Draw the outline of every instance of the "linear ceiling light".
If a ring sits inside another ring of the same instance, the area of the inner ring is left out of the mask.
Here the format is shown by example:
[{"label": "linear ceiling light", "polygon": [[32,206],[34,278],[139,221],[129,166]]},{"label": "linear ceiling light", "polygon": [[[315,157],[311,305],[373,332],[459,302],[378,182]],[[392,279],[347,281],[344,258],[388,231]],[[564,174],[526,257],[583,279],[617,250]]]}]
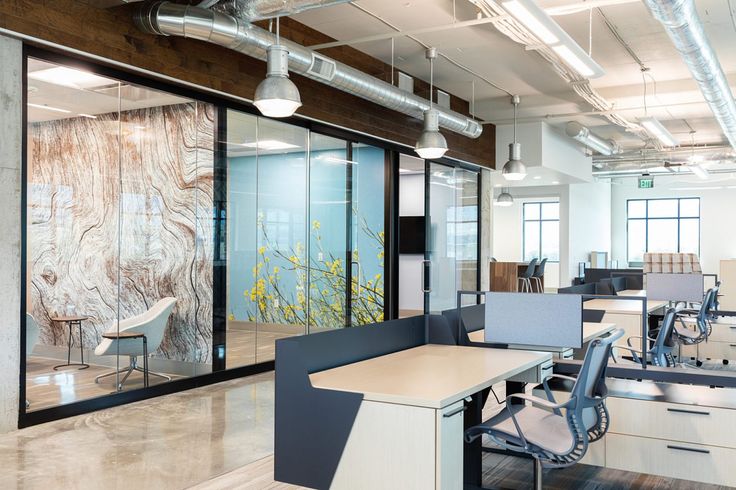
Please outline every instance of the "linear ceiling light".
[{"label": "linear ceiling light", "polygon": [[593,133],[587,128],[576,122],[572,121],[567,123],[566,130],[567,135],[589,148],[605,156],[610,156],[621,151],[617,144],[610,140],[606,140]]},{"label": "linear ceiling light", "polygon": [[542,9],[532,0],[508,0],[501,4],[515,19],[526,27],[532,35],[548,46],[573,69],[582,76],[588,78],[596,78],[602,76],[605,72],[601,66],[596,62]]},{"label": "linear ceiling light", "polygon": [[664,146],[669,147],[679,146],[679,143],[669,131],[664,127],[660,121],[653,117],[646,117],[639,119],[639,122],[646,130],[650,135],[658,139]]},{"label": "linear ceiling light", "polygon": [[699,164],[691,164],[686,167],[692,172],[692,173],[701,179],[706,180],[709,178],[709,172],[703,167]]},{"label": "linear ceiling light", "polygon": [[26,104],[30,107],[56,112],[65,113],[71,113],[71,111],[64,109],[51,106],[32,103],[31,103]]}]

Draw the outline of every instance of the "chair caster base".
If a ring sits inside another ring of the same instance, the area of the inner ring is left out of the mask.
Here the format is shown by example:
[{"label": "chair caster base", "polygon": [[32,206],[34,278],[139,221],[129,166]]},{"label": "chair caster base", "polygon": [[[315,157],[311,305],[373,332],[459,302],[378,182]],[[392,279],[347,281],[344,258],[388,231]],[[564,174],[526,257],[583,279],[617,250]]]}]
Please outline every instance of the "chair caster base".
[{"label": "chair caster base", "polygon": [[727,359],[723,359],[722,361],[723,365],[727,365],[729,364],[729,360]]},{"label": "chair caster base", "polygon": [[697,367],[701,367],[703,364],[703,362],[699,360],[697,360],[695,364],[696,364]]}]

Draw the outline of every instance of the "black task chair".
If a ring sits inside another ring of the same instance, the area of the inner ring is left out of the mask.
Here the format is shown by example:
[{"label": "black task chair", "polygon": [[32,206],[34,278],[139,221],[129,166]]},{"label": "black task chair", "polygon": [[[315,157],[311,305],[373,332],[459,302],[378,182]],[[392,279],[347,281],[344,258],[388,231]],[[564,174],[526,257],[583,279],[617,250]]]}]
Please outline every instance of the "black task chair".
[{"label": "black task chair", "polygon": [[537,290],[536,292],[540,293],[544,292],[543,288],[542,279],[544,275],[545,267],[547,262],[547,258],[543,258],[534,272],[531,278],[530,278],[533,284],[536,284]]},{"label": "black task chair", "polygon": [[[675,325],[675,334],[679,342],[683,345],[693,345],[701,343],[707,340],[712,330],[712,320],[714,319],[713,308],[715,304],[716,288],[711,288],[706,292],[703,300],[698,310],[684,309],[678,313],[678,321]],[[696,366],[702,366],[702,360],[696,359]],[[728,362],[724,359],[724,364]]]},{"label": "black task chair", "polygon": [[[577,379],[561,375],[553,374],[543,381],[547,400],[524,393],[511,394],[506,399],[506,408],[487,422],[465,430],[465,441],[469,443],[485,434],[505,449],[525,453],[534,458],[534,487],[542,490],[542,468],[561,468],[573,465],[580,461],[586,453],[589,443],[599,440],[609,428],[609,415],[604,403],[607,393],[605,382],[606,368],[612,344],[625,334],[622,329],[617,329],[607,335],[591,341]],[[575,382],[569,400],[559,403],[555,400],[547,381],[553,377],[571,380]],[[531,402],[531,405],[511,404],[514,399]]]},{"label": "black task chair", "polygon": [[534,257],[529,263],[525,271],[522,275],[517,278],[517,292],[533,292],[532,290],[531,279],[535,272],[538,259]]}]

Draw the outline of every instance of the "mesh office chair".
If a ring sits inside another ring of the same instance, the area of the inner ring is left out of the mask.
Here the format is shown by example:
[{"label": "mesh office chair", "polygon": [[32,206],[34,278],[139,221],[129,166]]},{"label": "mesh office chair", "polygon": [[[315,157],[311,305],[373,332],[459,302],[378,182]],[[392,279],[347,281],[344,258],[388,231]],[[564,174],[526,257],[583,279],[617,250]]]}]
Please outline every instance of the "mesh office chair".
[{"label": "mesh office chair", "polygon": [[[677,364],[672,353],[677,344],[673,335],[676,317],[678,312],[677,308],[668,308],[665,313],[662,323],[655,336],[646,338],[650,343],[647,354],[647,359],[652,365],[663,367],[675,367]],[[613,349],[622,349],[628,351],[632,356],[635,363],[642,364],[642,349],[635,348],[632,344],[632,339],[642,339],[642,336],[631,336],[627,338],[627,347],[617,346]],[[613,360],[618,362],[614,355]]]},{"label": "mesh office chair", "polygon": [[[542,381],[548,400],[523,393],[511,394],[506,399],[506,409],[483,424],[467,429],[465,433],[465,442],[471,442],[486,433],[496,443],[509,450],[526,453],[534,458],[534,483],[536,489],[542,489],[542,469],[567,467],[580,461],[586,453],[589,443],[599,439],[608,431],[609,417],[604,401],[607,396],[605,373],[612,344],[624,334],[623,329],[617,329],[607,335],[591,341],[577,379],[555,374]],[[562,403],[556,402],[547,381],[553,377],[575,381],[569,400]],[[532,402],[531,406],[510,403],[512,399]]]},{"label": "mesh office chair", "polygon": [[517,292],[533,292],[531,284],[531,278],[536,270],[537,258],[533,258],[529,263],[525,271],[521,276],[517,278]]},{"label": "mesh office chair", "polygon": [[542,282],[542,278],[544,275],[545,267],[547,262],[547,258],[543,258],[539,264],[536,268],[530,279],[533,281],[533,284],[536,284],[538,294],[544,292]]},{"label": "mesh office chair", "polygon": [[679,322],[675,325],[675,332],[680,342],[686,345],[693,345],[706,341],[712,329],[712,308],[714,303],[715,289],[712,288],[707,291],[699,309],[695,310],[682,309],[678,314],[678,318]]}]

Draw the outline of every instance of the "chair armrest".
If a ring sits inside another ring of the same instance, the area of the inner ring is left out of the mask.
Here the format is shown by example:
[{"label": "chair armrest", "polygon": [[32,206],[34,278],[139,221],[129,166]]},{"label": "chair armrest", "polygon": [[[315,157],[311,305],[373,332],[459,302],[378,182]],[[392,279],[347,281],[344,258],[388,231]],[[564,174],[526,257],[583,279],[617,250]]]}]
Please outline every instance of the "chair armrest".
[{"label": "chair armrest", "polygon": [[[548,380],[552,378],[556,378],[563,379],[575,382],[577,381],[575,378],[568,376],[553,373],[545,378],[542,382],[543,387],[546,395],[550,403],[557,403],[551,390],[548,384]],[[561,415],[561,411],[558,409],[553,409],[555,414]]]},{"label": "chair armrest", "polygon": [[[612,347],[612,351],[615,349],[622,349],[626,351],[628,351],[633,355],[635,363],[641,364],[641,357],[644,353],[640,350],[634,349],[633,347],[613,346]],[[614,356],[614,360],[615,362],[615,358]]]}]

